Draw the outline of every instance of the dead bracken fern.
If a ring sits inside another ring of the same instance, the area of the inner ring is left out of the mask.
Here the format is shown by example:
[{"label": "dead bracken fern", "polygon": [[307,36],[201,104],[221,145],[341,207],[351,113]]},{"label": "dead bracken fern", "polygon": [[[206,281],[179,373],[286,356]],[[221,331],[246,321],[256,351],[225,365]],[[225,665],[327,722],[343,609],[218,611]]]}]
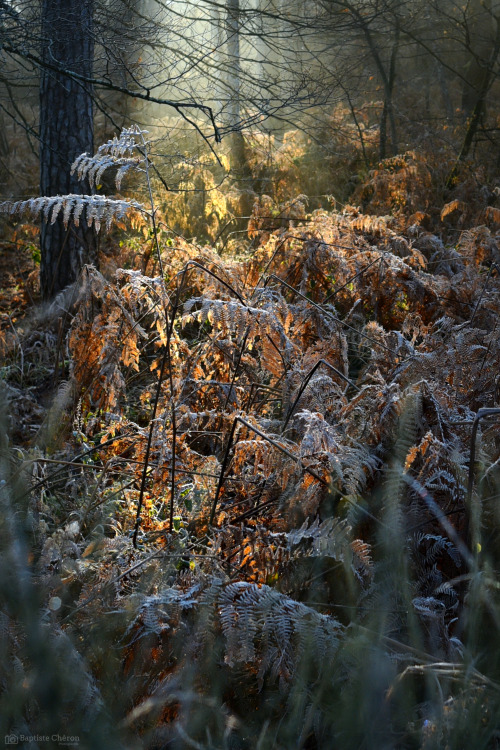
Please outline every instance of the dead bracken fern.
[{"label": "dead bracken fern", "polygon": [[[222,258],[212,249],[172,237],[157,246],[166,270],[163,276],[123,268],[107,279],[92,267],[84,271],[66,343],[76,400],[72,443],[64,448],[60,472],[31,478],[34,497],[44,487],[30,522],[40,536],[40,554],[34,565],[50,599],[65,596],[64,626],[83,650],[100,686],[119,674],[123,705],[108,684],[122,717],[121,727],[148,746],[316,748],[369,746],[370,738],[358,725],[362,715],[383,746],[428,748],[426,729],[459,712],[466,695],[478,711],[470,722],[492,748],[497,722],[498,663],[487,641],[498,629],[498,536],[481,533],[497,517],[499,368],[498,323],[500,287],[492,229],[467,225],[451,244],[403,216],[405,195],[414,209],[428,185],[428,172],[414,153],[391,160],[371,175],[363,200],[383,208],[394,198],[397,218],[363,213],[358,207],[307,214],[300,195],[292,219],[264,213],[277,208],[271,200],[260,200],[249,227],[254,251],[239,261]],[[95,183],[107,168],[140,168],[140,133],[130,133],[105,145],[95,158],[83,156],[74,167]],[[101,647],[100,630],[107,632],[114,648]],[[409,679],[414,680],[406,693],[398,692]]]},{"label": "dead bracken fern", "polygon": [[64,196],[42,197],[21,201],[0,203],[0,211],[13,215],[18,214],[24,215],[28,214],[34,220],[42,218],[53,225],[60,216],[66,228],[70,220],[78,227],[81,219],[85,221],[89,227],[93,225],[96,231],[100,230],[102,223],[108,231],[113,221],[121,219],[130,211],[144,211],[144,207],[136,201],[113,199],[99,195],[87,195],[69,194]]},{"label": "dead bracken fern", "polygon": [[[42,218],[53,225],[60,216],[66,228],[71,220],[77,227],[82,218],[89,227],[93,225],[96,231],[100,230],[102,223],[109,230],[113,221],[123,218],[127,213],[135,211],[145,212],[144,206],[134,200],[122,200],[94,194],[90,195],[69,194],[62,196],[40,197],[22,201],[0,203],[0,212],[22,215],[28,213],[32,219]],[[146,144],[144,137],[148,132],[134,126],[122,130],[121,135],[100,146],[95,156],[90,156],[86,153],[80,155],[72,165],[71,174],[76,173],[80,181],[88,180],[91,189],[98,186],[104,171],[112,166],[117,168],[115,180],[118,191],[124,176],[129,169],[134,169],[140,172],[145,172],[144,164],[146,157]]]},{"label": "dead bracken fern", "polygon": [[[145,143],[143,138],[147,131],[141,130],[136,126],[123,129],[119,137],[115,137],[99,147],[97,152],[94,156],[90,156],[86,153],[81,154],[73,163],[71,169],[71,174],[76,173],[80,181],[87,179],[91,189],[98,186],[105,171],[110,168],[116,168],[115,183],[118,191],[126,173],[131,169],[144,173]],[[138,149],[142,149],[142,153],[138,154]]]}]

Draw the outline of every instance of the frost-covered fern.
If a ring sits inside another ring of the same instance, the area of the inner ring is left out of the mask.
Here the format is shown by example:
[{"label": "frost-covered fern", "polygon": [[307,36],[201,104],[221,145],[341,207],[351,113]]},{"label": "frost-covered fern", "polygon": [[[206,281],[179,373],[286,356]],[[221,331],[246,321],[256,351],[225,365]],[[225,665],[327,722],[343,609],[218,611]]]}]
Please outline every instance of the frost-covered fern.
[{"label": "frost-covered fern", "polygon": [[[196,638],[203,640],[213,636],[206,628],[207,621],[218,619],[224,636],[224,661],[230,668],[246,666],[253,671],[257,667],[259,683],[267,676],[273,681],[278,680],[281,689],[286,691],[305,662],[314,668],[315,675],[326,674],[332,665],[345,629],[338,621],[286,596],[271,588],[241,581],[224,585],[221,580],[215,579],[202,588],[198,582],[185,592],[167,588],[157,595],[146,597],[141,604],[138,614],[129,629],[130,645],[151,634],[168,638],[175,636],[177,629],[187,629],[186,616],[193,617],[193,612],[197,612],[205,627],[195,629]],[[207,608],[212,610],[207,620]]]},{"label": "frost-covered fern", "polygon": [[99,195],[87,195],[69,194],[64,196],[40,197],[22,201],[0,203],[0,212],[15,214],[30,214],[32,218],[42,218],[53,225],[61,215],[65,228],[71,219],[77,227],[82,217],[89,227],[93,225],[98,232],[104,222],[108,231],[113,221],[121,219],[131,210],[144,211],[144,207],[139,203],[133,200],[125,200],[113,199]]},{"label": "frost-covered fern", "polygon": [[226,662],[231,665],[241,662],[246,663],[257,661],[259,665],[259,680],[269,673],[271,679],[278,679],[282,688],[296,676],[302,658],[314,663],[316,675],[331,666],[343,633],[343,627],[334,618],[320,614],[313,609],[268,587],[244,582],[237,582],[224,587],[219,602],[220,619],[226,640]]},{"label": "frost-covered fern", "polygon": [[[119,220],[132,210],[145,211],[144,206],[134,200],[113,199],[102,195],[90,195],[68,194],[67,195],[45,196],[22,201],[5,201],[0,204],[0,212],[15,214],[30,214],[33,219],[41,218],[52,225],[61,217],[66,228],[71,221],[78,227],[82,217],[89,227],[93,225],[98,232],[104,222],[107,231],[114,220]],[[134,126],[127,129],[123,129],[119,137],[115,137],[99,147],[97,152],[93,157],[84,152],[72,163],[71,174],[76,173],[80,181],[88,179],[91,190],[97,187],[105,170],[111,167],[117,168],[115,179],[116,187],[120,190],[121,183],[128,170],[133,169],[144,172],[140,165],[145,163],[146,155],[141,153],[136,154],[139,147],[147,148],[143,137],[146,132]]]},{"label": "frost-covered fern", "polygon": [[[99,147],[97,152],[94,156],[90,156],[86,153],[81,154],[73,163],[71,169],[71,174],[76,173],[79,180],[88,179],[91,188],[98,185],[104,172],[109,168],[118,168],[115,177],[115,184],[119,191],[123,178],[129,170],[144,171],[140,165],[144,163],[145,155],[137,155],[137,149],[144,144],[143,137],[147,132],[135,126],[130,128],[123,129],[119,137],[115,137]],[[136,142],[138,138],[142,139],[140,143]]]}]

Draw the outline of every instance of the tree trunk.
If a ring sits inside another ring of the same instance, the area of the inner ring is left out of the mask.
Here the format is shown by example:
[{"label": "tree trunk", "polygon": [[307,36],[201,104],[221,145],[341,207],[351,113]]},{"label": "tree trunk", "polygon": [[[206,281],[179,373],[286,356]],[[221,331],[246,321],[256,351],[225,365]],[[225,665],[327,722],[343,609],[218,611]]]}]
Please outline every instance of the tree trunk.
[{"label": "tree trunk", "polygon": [[379,56],[375,59],[380,61],[379,68],[384,84],[384,103],[380,127],[380,134],[379,155],[381,160],[385,159],[387,155],[387,121],[389,121],[391,136],[391,147],[392,155],[396,155],[398,151],[397,133],[393,102],[393,97],[396,74],[396,62],[399,45],[399,26],[396,26],[396,32],[391,54],[388,75],[386,73]]},{"label": "tree trunk", "polygon": [[234,129],[229,138],[230,148],[230,158],[231,168],[238,181],[244,175],[246,164],[244,142],[242,134],[239,128],[240,119],[241,75],[240,48],[240,13],[239,0],[227,0],[226,6],[227,10],[227,17],[226,21],[227,35],[228,77],[227,81],[229,92],[228,115],[228,125]]},{"label": "tree trunk", "polygon": [[228,79],[229,95],[228,118],[230,126],[234,127],[238,125],[240,118],[240,88],[241,84],[240,55],[240,15],[239,0],[227,0],[226,6],[227,10],[226,26],[227,32]]},{"label": "tree trunk", "polygon": [[[43,196],[85,192],[85,185],[70,175],[71,164],[80,153],[93,153],[93,94],[91,85],[71,77],[71,71],[90,78],[92,72],[93,50],[92,20],[93,16],[93,0],[42,0],[42,59],[45,67],[41,70],[40,91],[40,191]],[[67,230],[60,219],[53,224],[44,220],[41,229],[41,291],[44,298],[50,298],[77,279],[84,264],[97,262],[96,235],[82,222],[79,228],[70,223]]]},{"label": "tree trunk", "polygon": [[475,104],[468,121],[466,131],[460,152],[456,162],[446,181],[446,188],[451,189],[454,185],[455,181],[459,171],[460,164],[467,158],[484,115],[486,107],[488,93],[494,79],[495,73],[495,69],[500,52],[500,18],[492,15],[492,19],[496,26],[496,31],[489,57],[485,65],[483,62],[483,75],[480,86],[475,93]]},{"label": "tree trunk", "polygon": [[4,182],[6,180],[9,173],[9,156],[10,150],[8,141],[5,132],[5,119],[2,112],[0,110],[0,182]]},{"label": "tree trunk", "polygon": [[491,0],[471,0],[467,5],[464,20],[467,43],[467,56],[463,63],[463,74],[462,107],[465,118],[470,118],[473,114],[487,78],[492,74],[488,66],[491,55],[491,51],[495,44],[495,23]]},{"label": "tree trunk", "polygon": [[244,139],[240,129],[241,111],[241,69],[240,46],[240,7],[239,0],[227,0],[226,5],[227,15],[226,19],[227,41],[226,45],[228,60],[228,78],[227,82],[229,91],[228,123],[233,130],[229,136],[230,164],[232,174],[238,187],[241,192],[240,209],[243,217],[249,217],[254,197],[252,192],[251,175],[247,160]]}]

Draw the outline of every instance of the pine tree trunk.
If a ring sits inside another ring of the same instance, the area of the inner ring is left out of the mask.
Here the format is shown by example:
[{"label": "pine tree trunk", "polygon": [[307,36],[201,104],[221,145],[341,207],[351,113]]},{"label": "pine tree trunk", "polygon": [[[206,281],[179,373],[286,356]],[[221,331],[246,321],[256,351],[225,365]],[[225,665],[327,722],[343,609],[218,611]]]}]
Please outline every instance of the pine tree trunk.
[{"label": "pine tree trunk", "polygon": [[[86,192],[86,186],[70,174],[71,164],[78,155],[84,152],[93,153],[93,102],[91,85],[71,77],[71,71],[90,78],[92,72],[93,50],[92,22],[93,14],[93,0],[42,0],[42,58],[45,66],[41,73],[40,88],[40,191],[43,196]],[[44,220],[41,229],[41,289],[43,298],[50,298],[77,279],[83,265],[96,262],[97,256],[95,233],[85,226],[85,222],[78,228],[71,224],[67,228],[58,220],[53,224]]]},{"label": "pine tree trunk", "polygon": [[231,173],[240,192],[240,212],[245,226],[253,204],[254,197],[251,184],[251,175],[246,154],[244,139],[240,129],[241,113],[241,68],[240,45],[240,0],[226,0],[226,32],[227,36],[226,49],[229,63],[228,68],[227,85],[229,90],[228,125],[235,129],[228,136]]},{"label": "pine tree trunk", "polygon": [[228,118],[228,125],[234,129],[229,138],[230,148],[230,157],[231,169],[238,181],[245,177],[246,167],[244,141],[241,131],[239,130],[241,117],[240,107],[241,93],[240,31],[240,5],[239,0],[227,0],[226,6],[227,10],[226,28],[227,32],[227,54],[229,62],[227,80],[229,91]]}]

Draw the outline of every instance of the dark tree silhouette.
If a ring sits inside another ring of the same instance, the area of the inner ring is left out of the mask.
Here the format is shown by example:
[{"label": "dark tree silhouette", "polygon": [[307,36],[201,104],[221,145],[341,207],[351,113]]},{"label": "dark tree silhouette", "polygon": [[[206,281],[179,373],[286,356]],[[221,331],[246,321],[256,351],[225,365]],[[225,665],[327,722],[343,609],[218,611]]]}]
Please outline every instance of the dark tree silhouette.
[{"label": "dark tree silhouette", "polygon": [[[93,151],[93,86],[86,79],[91,79],[93,58],[93,0],[43,0],[41,26],[43,64],[40,80],[40,192],[47,196],[81,192],[85,186],[70,174],[71,164],[79,154]],[[83,264],[97,261],[95,233],[82,222],[78,228],[71,222],[66,229],[60,218],[51,225],[49,216],[41,228],[41,290],[45,299],[52,296],[76,280]]]}]

